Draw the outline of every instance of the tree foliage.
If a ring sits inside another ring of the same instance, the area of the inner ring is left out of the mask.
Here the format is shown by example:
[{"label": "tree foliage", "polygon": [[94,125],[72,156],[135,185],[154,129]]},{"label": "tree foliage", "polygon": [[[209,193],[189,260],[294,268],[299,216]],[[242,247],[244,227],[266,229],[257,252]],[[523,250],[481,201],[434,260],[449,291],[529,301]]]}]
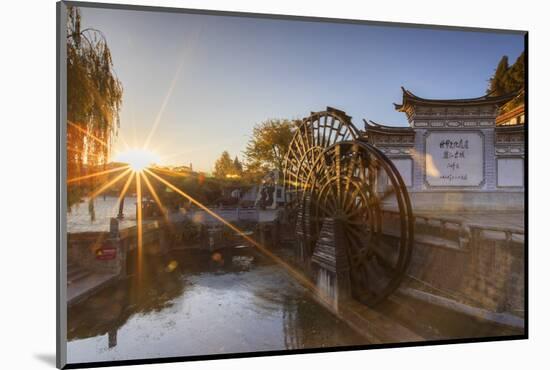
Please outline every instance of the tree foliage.
[{"label": "tree foliage", "polygon": [[231,160],[230,154],[226,151],[223,151],[219,159],[215,163],[214,172],[214,176],[218,178],[237,177],[241,177],[243,170],[242,165],[236,156],[234,160]]},{"label": "tree foliage", "polygon": [[243,171],[243,166],[241,162],[239,160],[237,156],[235,156],[235,158],[233,162],[233,166],[235,171],[238,175],[241,175]]},{"label": "tree foliage", "polygon": [[[179,189],[183,191],[197,201],[206,206],[218,205],[224,198],[224,190],[238,188],[244,192],[250,187],[239,178],[225,178],[209,177],[202,174],[192,174],[184,176],[179,176],[158,172],[165,179]],[[181,207],[187,208],[191,207],[193,203],[171,190],[162,183],[157,181],[152,181],[151,183],[162,203],[168,209],[177,209]],[[149,188],[143,187],[143,195],[150,198],[152,197]],[[152,169],[153,173],[156,170]]]},{"label": "tree foliage", "polygon": [[252,137],[251,137],[244,152],[246,159],[248,171],[254,169],[258,171],[276,169],[282,172],[283,168],[284,159],[291,141],[296,125],[295,121],[287,120],[271,119],[256,125],[253,129]]},{"label": "tree foliage", "polygon": [[[117,132],[119,121],[119,113],[122,102],[123,87],[114,70],[110,51],[105,37],[101,31],[91,28],[81,29],[81,16],[80,11],[77,7],[69,6],[67,21],[67,121],[67,164],[68,178],[77,177],[104,167],[109,160],[112,141]],[[75,183],[68,187],[68,199],[69,207],[80,199],[83,188],[93,186],[88,179],[85,184]]]},{"label": "tree foliage", "polygon": [[494,75],[490,78],[488,90],[487,92],[491,94],[496,96],[505,94],[504,84],[504,80],[507,72],[509,68],[508,60],[508,56],[503,56],[499,62],[495,71]]},{"label": "tree foliage", "polygon": [[525,81],[524,60],[524,52],[517,59],[513,65],[509,66],[508,60],[508,56],[503,56],[498,64],[494,74],[489,81],[489,85],[486,92],[493,96],[497,96],[520,91],[524,88]]}]

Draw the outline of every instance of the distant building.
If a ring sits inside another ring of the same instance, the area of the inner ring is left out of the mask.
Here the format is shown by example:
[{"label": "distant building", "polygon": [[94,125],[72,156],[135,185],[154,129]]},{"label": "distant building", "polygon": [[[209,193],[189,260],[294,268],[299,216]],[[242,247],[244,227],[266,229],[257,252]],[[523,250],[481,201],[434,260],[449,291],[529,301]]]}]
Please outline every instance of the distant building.
[{"label": "distant building", "polygon": [[244,205],[270,209],[275,209],[284,204],[284,190],[279,180],[279,172],[276,170],[272,170],[265,175],[260,184],[254,185],[247,190],[241,193],[240,203]]},{"label": "distant building", "polygon": [[521,125],[525,124],[525,112],[524,95],[524,91],[521,91],[516,97],[509,102],[502,106],[500,110],[500,114],[496,117],[495,122],[497,126]]},{"label": "distant building", "polygon": [[170,166],[169,169],[174,172],[191,174],[195,173],[193,171],[192,164],[191,164],[188,166],[183,165],[179,166]]},{"label": "distant building", "polygon": [[464,99],[428,99],[419,97],[404,88],[402,104],[395,104],[396,111],[406,113],[409,123],[408,127],[388,126],[365,120],[365,140],[376,146],[392,160],[402,177],[416,209],[436,209],[462,210],[485,209],[522,209],[524,204],[524,109],[522,104],[504,113],[500,113],[507,104],[518,104],[518,94],[502,96],[486,96]]},{"label": "distant building", "polygon": [[497,126],[520,125],[523,125],[525,122],[524,104],[523,104],[505,113],[503,113],[496,117],[495,122]]}]

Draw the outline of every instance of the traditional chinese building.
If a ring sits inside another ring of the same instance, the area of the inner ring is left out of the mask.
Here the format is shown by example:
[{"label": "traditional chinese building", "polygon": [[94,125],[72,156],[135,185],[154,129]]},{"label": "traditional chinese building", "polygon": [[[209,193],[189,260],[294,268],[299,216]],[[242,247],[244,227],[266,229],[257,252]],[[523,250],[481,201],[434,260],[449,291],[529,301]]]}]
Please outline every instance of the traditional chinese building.
[{"label": "traditional chinese building", "polygon": [[525,117],[524,106],[523,104],[509,111],[502,113],[496,117],[496,126],[522,125],[525,123]]},{"label": "traditional chinese building", "polygon": [[[415,209],[473,210],[478,209],[522,209],[524,201],[524,165],[525,119],[518,115],[519,109],[510,111],[510,115],[499,115],[501,107],[515,98],[517,94],[494,97],[488,96],[466,99],[428,99],[419,97],[403,88],[402,104],[395,104],[395,109],[406,114],[409,123],[408,127],[388,126],[365,120],[366,140],[378,147],[391,159],[401,174],[411,196]],[[497,126],[497,116],[501,123]]]}]

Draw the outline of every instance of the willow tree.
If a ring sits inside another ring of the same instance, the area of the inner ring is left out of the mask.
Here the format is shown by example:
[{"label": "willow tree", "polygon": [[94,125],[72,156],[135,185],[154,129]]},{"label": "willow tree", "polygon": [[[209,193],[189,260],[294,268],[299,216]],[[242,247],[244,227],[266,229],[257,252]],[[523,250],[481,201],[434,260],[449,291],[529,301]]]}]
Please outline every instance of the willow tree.
[{"label": "willow tree", "polygon": [[[69,6],[67,21],[67,162],[68,179],[75,178],[100,170],[105,167],[109,160],[112,143],[119,126],[119,112],[121,107],[123,90],[114,70],[110,51],[106,38],[102,32],[93,28],[81,29],[81,16],[80,11],[77,7]],[[68,189],[68,199],[69,207],[80,200],[87,190],[93,187],[95,182],[103,180],[98,177],[71,184]],[[93,215],[93,203],[90,211]]]}]

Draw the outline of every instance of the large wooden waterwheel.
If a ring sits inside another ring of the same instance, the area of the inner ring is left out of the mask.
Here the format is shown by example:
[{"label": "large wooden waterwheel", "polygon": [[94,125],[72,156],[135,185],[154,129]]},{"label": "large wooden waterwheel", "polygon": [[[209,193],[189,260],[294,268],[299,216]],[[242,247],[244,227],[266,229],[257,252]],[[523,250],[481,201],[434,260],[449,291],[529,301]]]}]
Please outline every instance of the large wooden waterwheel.
[{"label": "large wooden waterwheel", "polygon": [[[295,223],[298,238],[301,242],[304,261],[311,260],[324,220],[337,221],[342,225],[345,237],[341,242],[345,247],[350,273],[352,295],[357,299],[371,306],[381,302],[399,286],[410,261],[413,239],[413,217],[410,200],[401,176],[391,161],[375,147],[358,139],[358,132],[343,112],[335,111],[334,127],[329,127],[331,120],[322,118],[331,111],[314,114],[298,128],[288,153],[285,171],[285,182],[289,207],[295,210],[297,215]],[[333,131],[332,142],[323,134],[323,130]],[[320,128],[310,122],[320,121],[326,123]]]}]

